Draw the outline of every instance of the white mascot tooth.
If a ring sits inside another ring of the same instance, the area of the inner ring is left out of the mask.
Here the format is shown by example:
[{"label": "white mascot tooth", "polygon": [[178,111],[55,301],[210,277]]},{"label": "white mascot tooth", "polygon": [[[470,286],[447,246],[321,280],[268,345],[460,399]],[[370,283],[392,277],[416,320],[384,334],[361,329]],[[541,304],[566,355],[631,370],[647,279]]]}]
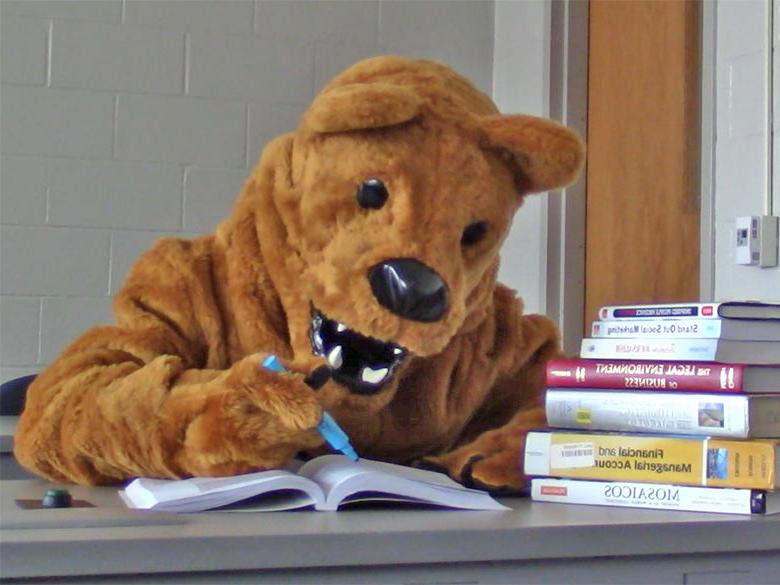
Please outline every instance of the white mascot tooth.
[{"label": "white mascot tooth", "polygon": [[336,328],[337,330],[337,332],[342,332],[346,330],[347,329],[345,325],[341,323],[338,323]]},{"label": "white mascot tooth", "polygon": [[403,353],[403,351],[399,348],[397,347],[393,349],[394,356],[395,355],[399,355]]},{"label": "white mascot tooth", "polygon": [[323,343],[319,330],[315,330],[314,332],[313,330],[312,336],[316,346],[316,349],[322,352],[323,347]]},{"label": "white mascot tooth", "polygon": [[328,354],[327,359],[329,363],[332,368],[336,369],[340,368],[343,362],[342,351],[342,346],[335,346]]},{"label": "white mascot tooth", "polygon": [[364,367],[361,373],[361,380],[364,382],[377,385],[383,382],[388,373],[388,368],[383,368],[375,370],[369,367]]}]

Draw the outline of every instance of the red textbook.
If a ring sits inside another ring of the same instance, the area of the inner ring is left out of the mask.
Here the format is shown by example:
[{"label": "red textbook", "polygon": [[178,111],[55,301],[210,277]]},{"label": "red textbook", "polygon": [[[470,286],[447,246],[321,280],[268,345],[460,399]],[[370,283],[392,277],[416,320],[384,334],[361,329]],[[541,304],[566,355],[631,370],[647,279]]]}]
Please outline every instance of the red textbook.
[{"label": "red textbook", "polygon": [[780,366],[760,366],[707,362],[688,362],[631,360],[584,359],[580,358],[566,359],[561,358],[549,360],[546,370],[546,387],[571,388],[711,392],[757,393],[780,393]]}]

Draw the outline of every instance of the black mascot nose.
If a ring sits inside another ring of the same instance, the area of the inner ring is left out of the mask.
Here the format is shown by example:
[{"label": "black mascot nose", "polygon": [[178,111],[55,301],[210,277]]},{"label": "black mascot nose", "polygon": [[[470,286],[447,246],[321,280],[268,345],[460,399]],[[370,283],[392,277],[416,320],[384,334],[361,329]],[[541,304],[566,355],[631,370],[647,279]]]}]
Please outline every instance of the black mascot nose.
[{"label": "black mascot nose", "polygon": [[446,284],[434,270],[419,261],[409,258],[400,258],[386,261],[378,264],[369,269],[368,276],[373,293],[381,304],[395,314],[410,320],[424,322],[433,322],[441,319],[448,309],[448,292]]}]

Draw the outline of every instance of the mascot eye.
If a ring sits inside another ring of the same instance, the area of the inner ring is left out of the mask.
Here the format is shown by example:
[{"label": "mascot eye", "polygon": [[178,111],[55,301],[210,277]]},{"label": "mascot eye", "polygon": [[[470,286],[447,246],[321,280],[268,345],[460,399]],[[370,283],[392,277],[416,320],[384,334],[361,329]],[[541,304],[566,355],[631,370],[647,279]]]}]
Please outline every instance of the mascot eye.
[{"label": "mascot eye", "polygon": [[484,238],[488,230],[488,224],[484,221],[478,221],[470,224],[464,229],[461,239],[461,245],[466,246],[471,246],[476,244]]},{"label": "mascot eye", "polygon": [[358,202],[361,207],[369,209],[379,209],[384,205],[389,195],[384,183],[380,179],[373,178],[365,181],[359,186],[356,195]]}]

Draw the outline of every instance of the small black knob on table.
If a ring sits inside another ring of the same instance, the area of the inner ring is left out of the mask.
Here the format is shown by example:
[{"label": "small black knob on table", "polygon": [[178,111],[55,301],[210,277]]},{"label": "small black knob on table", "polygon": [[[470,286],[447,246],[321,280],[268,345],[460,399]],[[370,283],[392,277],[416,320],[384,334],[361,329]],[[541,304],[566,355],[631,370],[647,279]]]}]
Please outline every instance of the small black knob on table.
[{"label": "small black knob on table", "polygon": [[69,491],[65,489],[48,489],[46,492],[41,502],[42,508],[68,508],[72,506],[72,497]]}]

